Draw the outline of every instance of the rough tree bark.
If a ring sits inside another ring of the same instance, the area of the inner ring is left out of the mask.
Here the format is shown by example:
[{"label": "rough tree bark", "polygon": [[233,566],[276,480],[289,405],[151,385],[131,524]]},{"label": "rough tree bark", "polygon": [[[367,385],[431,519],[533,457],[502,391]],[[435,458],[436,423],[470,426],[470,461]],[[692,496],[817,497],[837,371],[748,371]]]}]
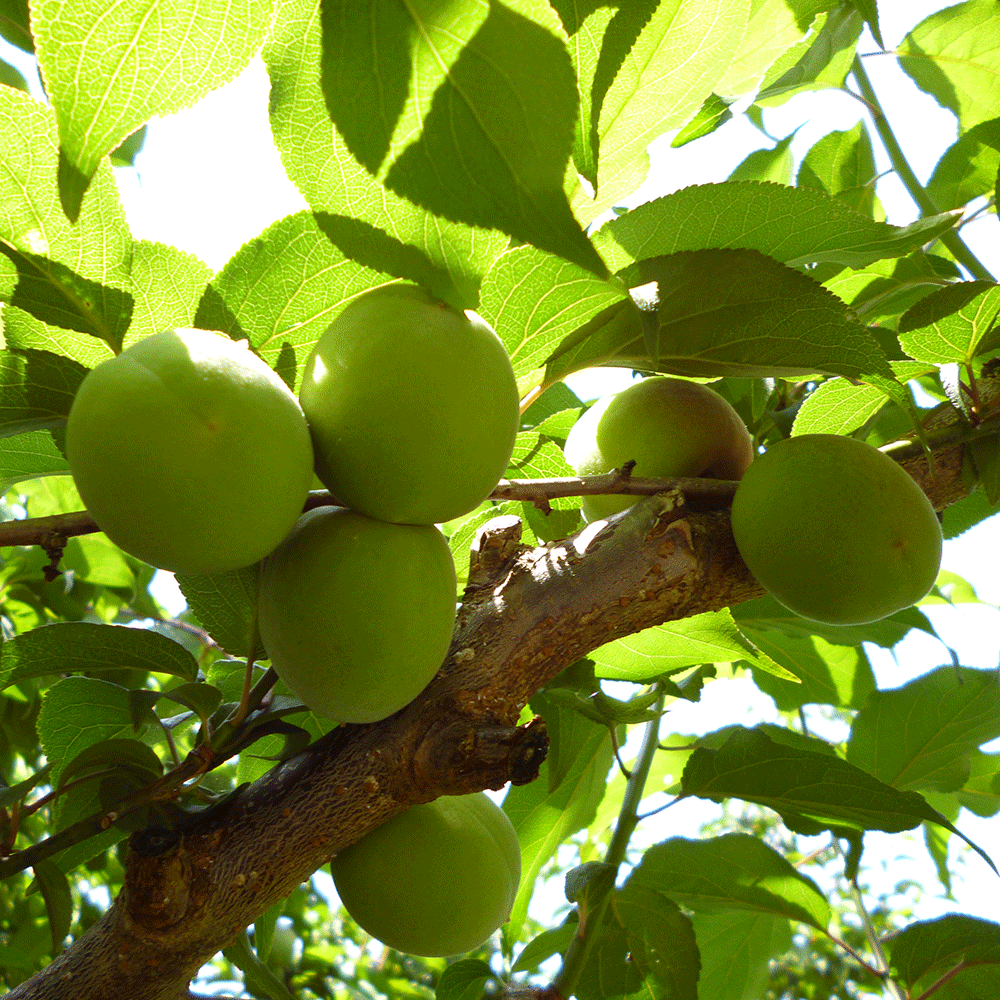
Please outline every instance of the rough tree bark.
[{"label": "rough tree bark", "polygon": [[[646,498],[624,515],[588,527],[573,537],[532,549],[521,546],[517,519],[499,518],[482,531],[473,550],[469,581],[447,661],[427,689],[405,709],[378,724],[342,726],[240,792],[204,820],[181,830],[150,829],[131,836],[124,887],[106,915],[44,970],[9,994],[11,1000],[177,1000],[188,996],[187,984],[204,962],[336,853],[399,811],[445,794],[462,794],[534,779],[548,744],[543,720],[517,727],[518,716],[532,694],[571,663],[599,645],[650,626],[733,605],[764,593],[742,562],[732,539],[727,510],[701,510],[675,491]],[[940,509],[964,494],[961,476],[963,445],[943,438],[934,456],[934,474],[917,446],[899,450],[897,457]]]}]

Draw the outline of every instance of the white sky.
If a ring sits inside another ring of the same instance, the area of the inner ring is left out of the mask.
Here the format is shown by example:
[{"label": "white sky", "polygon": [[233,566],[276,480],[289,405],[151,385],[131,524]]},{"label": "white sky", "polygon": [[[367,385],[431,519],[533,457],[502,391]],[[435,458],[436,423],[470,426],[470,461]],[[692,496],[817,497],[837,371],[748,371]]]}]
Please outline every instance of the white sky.
[{"label": "white sky", "polygon": [[[193,253],[217,270],[245,242],[277,219],[307,206],[285,175],[272,142],[267,119],[268,82],[262,62],[257,58],[239,79],[211,94],[191,109],[153,122],[135,168],[117,171],[123,201],[134,236],[169,243]],[[918,90],[890,56],[872,56],[865,64],[898,138],[920,180],[926,181],[940,152],[955,139],[955,119]],[[664,142],[655,144],[651,175],[635,202],[693,183],[722,180],[747,153],[770,144],[744,119],[736,119],[711,136],[674,151]],[[903,837],[869,836],[867,860],[883,859],[887,887],[904,877],[918,879],[930,893],[918,911],[922,917],[957,909],[997,920],[1000,884],[975,855],[968,863],[968,882],[958,881],[957,903],[932,898],[939,887],[925,852],[918,843],[908,849]],[[792,147],[797,159],[825,132],[853,127],[864,108],[848,95],[827,92],[800,96],[764,114],[769,132],[781,138],[800,126]],[[748,682],[709,685],[701,704],[679,706],[674,714],[677,731],[702,732],[734,722],[748,723],[774,717],[774,705]],[[968,666],[996,667],[1000,658],[1000,613],[996,608],[930,609],[935,626]],[[945,545],[944,567],[970,579],[984,599],[1000,604],[1000,516]],[[915,631],[892,653],[870,650],[879,685],[891,687],[950,660],[943,646]],[[948,5],[934,0],[883,1],[879,6],[884,40],[890,49],[922,16]],[[1000,276],[1000,250],[996,216],[987,217],[963,230],[973,249],[994,273]],[[894,175],[879,181],[878,193],[893,224],[907,224],[918,212]],[[664,834],[693,835],[712,807],[692,800],[664,814]],[[958,826],[1000,861],[1000,833],[996,819],[981,820],[963,811]],[[627,372],[611,370],[576,383],[585,396],[616,390],[631,378]],[[858,51],[874,52],[877,47],[866,31]],[[913,856],[913,862],[889,862],[903,849]],[[876,140],[880,170],[889,165]]]}]

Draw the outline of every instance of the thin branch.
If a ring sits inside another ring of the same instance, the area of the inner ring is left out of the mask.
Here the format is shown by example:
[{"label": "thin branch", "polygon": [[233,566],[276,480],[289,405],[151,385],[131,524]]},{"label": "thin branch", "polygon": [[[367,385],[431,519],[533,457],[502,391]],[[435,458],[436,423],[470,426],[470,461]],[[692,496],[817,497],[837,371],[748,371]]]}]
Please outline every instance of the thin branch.
[{"label": "thin branch", "polygon": [[[939,215],[939,210],[928,192],[920,183],[910,165],[886,117],[860,57],[856,55],[852,64],[852,73],[872,116],[874,125],[896,173],[923,216]],[[976,278],[992,282],[996,280],[955,230],[950,230],[938,237],[957,260]]]}]

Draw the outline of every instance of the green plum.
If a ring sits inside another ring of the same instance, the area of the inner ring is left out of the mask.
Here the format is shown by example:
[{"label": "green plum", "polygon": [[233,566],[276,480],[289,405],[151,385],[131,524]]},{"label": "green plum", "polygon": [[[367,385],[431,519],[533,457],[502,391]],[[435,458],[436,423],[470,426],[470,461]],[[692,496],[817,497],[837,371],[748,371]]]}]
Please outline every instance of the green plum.
[{"label": "green plum", "polygon": [[440,669],[450,645],[456,612],[456,574],[448,544],[437,527],[386,523],[341,507],[322,507],[306,513],[263,565],[259,582],[258,628],[272,665],[289,689],[316,713],[346,723],[369,723],[393,714],[414,699]]},{"label": "green plum", "polygon": [[307,424],[296,398],[279,377],[243,343],[216,332],[176,328],[143,339],[87,373],[73,400],[66,431],[67,459],[81,499],[102,530],[125,551],[161,569],[190,574],[222,572],[257,562],[280,542],[301,513],[311,481],[313,457]]},{"label": "green plum", "polygon": [[780,441],[754,462],[741,481],[732,504],[732,530],[741,556],[758,581],[784,606],[806,618],[836,626],[876,621],[915,603],[927,593],[939,572],[943,537],[935,511],[923,491],[895,461],[867,443],[839,435],[811,434]]},{"label": "green plum", "polygon": [[500,339],[486,322],[472,312],[462,313],[436,301],[416,285],[392,284],[369,291],[349,304],[320,338],[306,364],[299,396],[314,440],[317,474],[330,491],[347,506],[381,520],[417,524],[442,523],[471,511],[489,495],[507,468],[519,422],[518,392],[510,360]]},{"label": "green plum", "polygon": [[335,856],[330,865],[339,897],[354,920],[371,935],[396,950],[419,956],[446,956],[464,953],[479,946],[508,919],[520,883],[521,857],[517,835],[507,815],[483,793],[453,797],[447,796],[402,812]]},{"label": "green plum", "polygon": [[[645,378],[621,392],[600,399],[576,422],[567,438],[564,456],[580,477],[603,474],[635,459],[633,475],[653,478],[698,477],[738,480],[753,460],[754,450],[751,436],[735,410],[718,394],[701,384],[664,376]],[[582,511],[590,522],[630,508],[639,498],[634,496],[609,494],[582,497]]]}]

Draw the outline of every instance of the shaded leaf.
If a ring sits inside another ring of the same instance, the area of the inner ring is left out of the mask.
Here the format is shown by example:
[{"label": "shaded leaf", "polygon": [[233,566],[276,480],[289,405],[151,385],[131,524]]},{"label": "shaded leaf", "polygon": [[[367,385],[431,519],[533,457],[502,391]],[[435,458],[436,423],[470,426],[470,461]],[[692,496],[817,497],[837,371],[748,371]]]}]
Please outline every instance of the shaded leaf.
[{"label": "shaded leaf", "polygon": [[191,655],[182,646],[155,632],[112,625],[97,625],[80,622],[67,622],[48,625],[7,640],[0,647],[0,689],[24,679],[58,673],[111,670],[126,668],[170,674],[191,680],[197,675],[197,665]]},{"label": "shaded leaf", "polygon": [[1000,117],[979,123],[961,135],[956,142],[942,154],[927,185],[927,192],[939,209],[944,210],[962,207],[975,198],[989,193],[994,184],[997,172],[1000,167]]},{"label": "shaded leaf", "polygon": [[51,935],[53,957],[62,951],[64,940],[69,931],[73,913],[73,903],[68,881],[65,875],[51,859],[42,859],[32,866],[35,877],[44,899]]},{"label": "shaded leaf", "polygon": [[576,90],[572,66],[562,42],[541,25],[500,4],[492,4],[484,22],[452,64],[446,78],[422,113],[422,133],[394,161],[383,180],[387,188],[449,220],[502,231],[567,259],[603,277],[607,269],[572,214],[562,186],[572,142],[572,124],[576,114]]},{"label": "shaded leaf", "polygon": [[161,776],[163,772],[163,765],[156,753],[147,745],[136,739],[120,738],[111,738],[89,745],[64,766],[60,768],[58,784],[63,786],[76,777],[86,772],[103,769],[109,767],[121,768],[134,772],[140,780],[150,781]]},{"label": "shaded leaf", "polygon": [[263,646],[255,632],[255,615],[258,566],[254,565],[225,573],[176,576],[177,582],[193,614],[219,645],[230,655],[236,657],[263,657]]},{"label": "shaded leaf", "polygon": [[847,760],[894,787],[953,792],[963,786],[969,775],[970,754],[982,744],[1000,735],[1000,683],[996,671],[947,666],[929,672],[896,689],[872,691],[853,722],[847,748]]},{"label": "shaded leaf", "polygon": [[770,979],[769,960],[786,952],[792,942],[790,924],[787,919],[763,913],[723,911],[716,913],[694,912],[692,919],[701,958],[701,975],[699,981],[699,996],[713,1000],[756,1000],[763,995]]},{"label": "shaded leaf", "polygon": [[[921,995],[921,990],[914,988],[919,984],[927,986],[949,973],[959,973],[959,984],[964,975],[960,970],[965,966],[1000,966],[1000,925],[986,920],[959,914],[949,914],[936,919],[912,923],[892,937],[887,944],[893,974],[909,987],[914,995]],[[956,995],[949,991],[943,994],[948,997],[964,997],[970,1000],[987,1000],[988,994],[984,995],[974,991],[962,992],[960,984]]]},{"label": "shaded leaf", "polygon": [[832,913],[824,895],[813,880],[801,874],[779,854],[756,838],[745,834],[729,834],[724,836],[701,840],[671,838],[647,849],[628,881],[665,894],[685,908],[699,912],[716,912],[733,909],[767,913],[806,923],[825,933]]},{"label": "shaded leaf", "polygon": [[64,426],[76,391],[88,370],[71,359],[44,351],[32,350],[2,350],[0,354],[0,436],[6,437],[44,429],[51,429]]},{"label": "shaded leaf", "polygon": [[479,1000],[487,983],[499,979],[488,964],[480,959],[463,959],[448,966],[441,975],[436,987],[436,1000]]}]

